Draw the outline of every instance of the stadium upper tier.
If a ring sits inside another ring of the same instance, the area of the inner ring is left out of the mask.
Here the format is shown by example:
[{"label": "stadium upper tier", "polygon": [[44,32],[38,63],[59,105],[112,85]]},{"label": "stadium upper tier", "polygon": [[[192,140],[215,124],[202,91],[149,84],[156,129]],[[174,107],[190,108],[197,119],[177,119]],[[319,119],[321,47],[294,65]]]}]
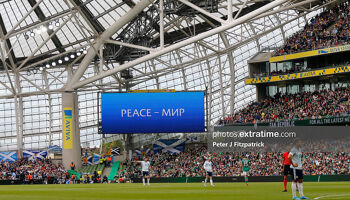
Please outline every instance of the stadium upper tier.
[{"label": "stadium upper tier", "polygon": [[275,56],[295,53],[303,51],[307,51],[345,44],[349,44],[350,29],[349,25],[350,19],[350,8],[349,1],[339,4],[334,7],[323,12],[311,19],[309,23],[306,24],[304,28],[296,33],[291,37],[288,38],[283,46],[275,52]]},{"label": "stadium upper tier", "polygon": [[350,87],[341,87],[334,90],[327,89],[311,92],[304,92],[293,94],[282,94],[278,92],[274,96],[265,98],[258,102],[253,102],[240,111],[219,121],[218,124],[235,124],[250,123],[267,122],[282,121],[297,120],[318,119],[336,117],[347,115],[350,115]]}]

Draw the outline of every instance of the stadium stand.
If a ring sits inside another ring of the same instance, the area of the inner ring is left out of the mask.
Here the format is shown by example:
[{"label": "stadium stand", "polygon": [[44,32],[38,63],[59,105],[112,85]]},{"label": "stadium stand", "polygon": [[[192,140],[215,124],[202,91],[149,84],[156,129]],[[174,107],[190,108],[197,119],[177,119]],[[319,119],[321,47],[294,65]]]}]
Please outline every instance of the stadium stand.
[{"label": "stadium stand", "polygon": [[283,47],[282,47],[275,52],[275,55],[283,55],[305,51],[318,49],[345,44],[349,44],[349,40],[350,32],[349,28],[350,12],[350,6],[348,1],[344,2],[346,3],[339,4],[332,8],[326,10],[310,20],[301,31],[295,33],[292,37],[288,38]]},{"label": "stadium stand", "polygon": [[[251,164],[250,175],[255,176],[279,176],[283,174],[282,163],[282,153],[265,153],[261,154],[255,153],[217,153],[210,155],[206,152],[206,147],[203,146],[199,148],[187,148],[186,151],[176,155],[164,153],[146,156],[151,160],[153,168],[152,175],[155,177],[196,177],[205,176],[205,172],[202,166],[204,162],[204,157],[211,155],[215,176],[241,176],[240,161],[248,155]],[[307,153],[304,159],[305,175],[327,175],[350,174],[350,153],[338,152],[336,153]],[[135,164],[127,160],[125,169],[119,172],[117,177],[138,178],[141,176],[140,171],[140,166]]]},{"label": "stadium stand", "polygon": [[70,178],[68,173],[61,164],[57,166],[51,162],[52,161],[48,159],[42,160],[23,160],[25,159],[14,162],[0,162],[0,180],[20,180],[24,182],[29,182],[28,175],[31,175],[33,180],[44,180],[49,183],[65,183],[65,180]]},{"label": "stadium stand", "polygon": [[312,92],[304,92],[296,94],[284,94],[278,93],[273,97],[269,97],[258,102],[254,102],[232,116],[228,116],[225,120],[220,120],[218,124],[230,124],[256,122],[258,121],[263,122],[267,122],[285,120],[294,120],[316,119],[347,115],[350,115],[350,86],[345,88],[337,88],[334,90],[324,90]]}]

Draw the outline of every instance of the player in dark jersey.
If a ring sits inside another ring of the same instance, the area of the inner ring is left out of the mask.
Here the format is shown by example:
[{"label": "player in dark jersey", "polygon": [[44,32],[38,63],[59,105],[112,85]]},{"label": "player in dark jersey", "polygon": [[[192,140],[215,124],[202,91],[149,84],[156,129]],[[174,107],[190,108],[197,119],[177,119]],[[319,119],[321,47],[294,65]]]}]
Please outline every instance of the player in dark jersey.
[{"label": "player in dark jersey", "polygon": [[287,192],[287,178],[290,173],[290,165],[291,165],[290,161],[288,157],[289,156],[289,152],[285,152],[284,154],[283,152],[283,156],[282,163],[283,167],[284,183],[284,190],[281,192]]}]

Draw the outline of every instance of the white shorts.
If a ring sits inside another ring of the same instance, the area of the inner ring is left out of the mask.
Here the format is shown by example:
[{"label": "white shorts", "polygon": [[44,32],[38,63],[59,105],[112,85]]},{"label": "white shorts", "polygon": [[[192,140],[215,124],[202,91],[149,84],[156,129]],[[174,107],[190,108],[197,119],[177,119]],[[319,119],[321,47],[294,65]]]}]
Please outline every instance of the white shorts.
[{"label": "white shorts", "polygon": [[248,176],[249,175],[248,171],[243,171],[242,174],[242,176]]}]

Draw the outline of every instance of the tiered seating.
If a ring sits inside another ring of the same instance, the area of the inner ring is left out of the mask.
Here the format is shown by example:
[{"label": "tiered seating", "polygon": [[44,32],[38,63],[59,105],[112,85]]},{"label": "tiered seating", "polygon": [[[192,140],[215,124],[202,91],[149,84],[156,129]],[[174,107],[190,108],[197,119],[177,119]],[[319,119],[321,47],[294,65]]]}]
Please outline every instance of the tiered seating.
[{"label": "tiered seating", "polygon": [[304,29],[296,33],[289,38],[287,40],[283,46],[274,53],[277,55],[282,55],[317,49],[325,48],[338,45],[349,44],[349,34],[350,30],[348,25],[350,20],[350,6],[348,2],[337,4],[333,9],[328,9],[313,18],[305,25]]},{"label": "tiered seating", "polygon": [[93,171],[101,171],[103,174],[103,172],[105,168],[106,167],[102,164],[95,164],[97,165],[92,165],[84,166],[80,169],[76,171],[79,173],[85,174],[91,174],[95,172]]},{"label": "tiered seating", "polygon": [[[261,153],[255,153],[251,152],[245,153],[236,153],[230,152],[226,153],[210,153],[213,170],[216,176],[241,176],[241,160],[244,158],[249,158],[250,168],[249,174],[253,176],[277,176],[283,174],[283,168],[279,167],[282,161],[282,153],[271,152]],[[205,176],[205,171],[203,168],[204,159],[208,154],[207,148],[205,146],[198,148],[199,147],[192,148],[186,147],[186,151],[176,155],[162,152],[148,157],[152,165],[152,176],[159,177],[188,177]],[[349,153],[341,152],[334,152],[330,153],[305,153],[305,157],[303,161],[303,171],[304,175],[332,175],[341,174],[348,175],[350,174],[349,163],[350,157]],[[126,170],[118,172],[120,177],[140,177],[141,166],[132,161],[128,161]],[[329,146],[335,146],[333,144]]]},{"label": "tiered seating", "polygon": [[324,90],[312,92],[305,92],[294,94],[280,94],[264,99],[259,102],[254,102],[235,114],[219,122],[221,124],[251,123],[255,121],[262,122],[270,122],[288,120],[299,120],[318,119],[342,116],[350,114],[350,87],[343,88],[337,88],[334,90]]}]

